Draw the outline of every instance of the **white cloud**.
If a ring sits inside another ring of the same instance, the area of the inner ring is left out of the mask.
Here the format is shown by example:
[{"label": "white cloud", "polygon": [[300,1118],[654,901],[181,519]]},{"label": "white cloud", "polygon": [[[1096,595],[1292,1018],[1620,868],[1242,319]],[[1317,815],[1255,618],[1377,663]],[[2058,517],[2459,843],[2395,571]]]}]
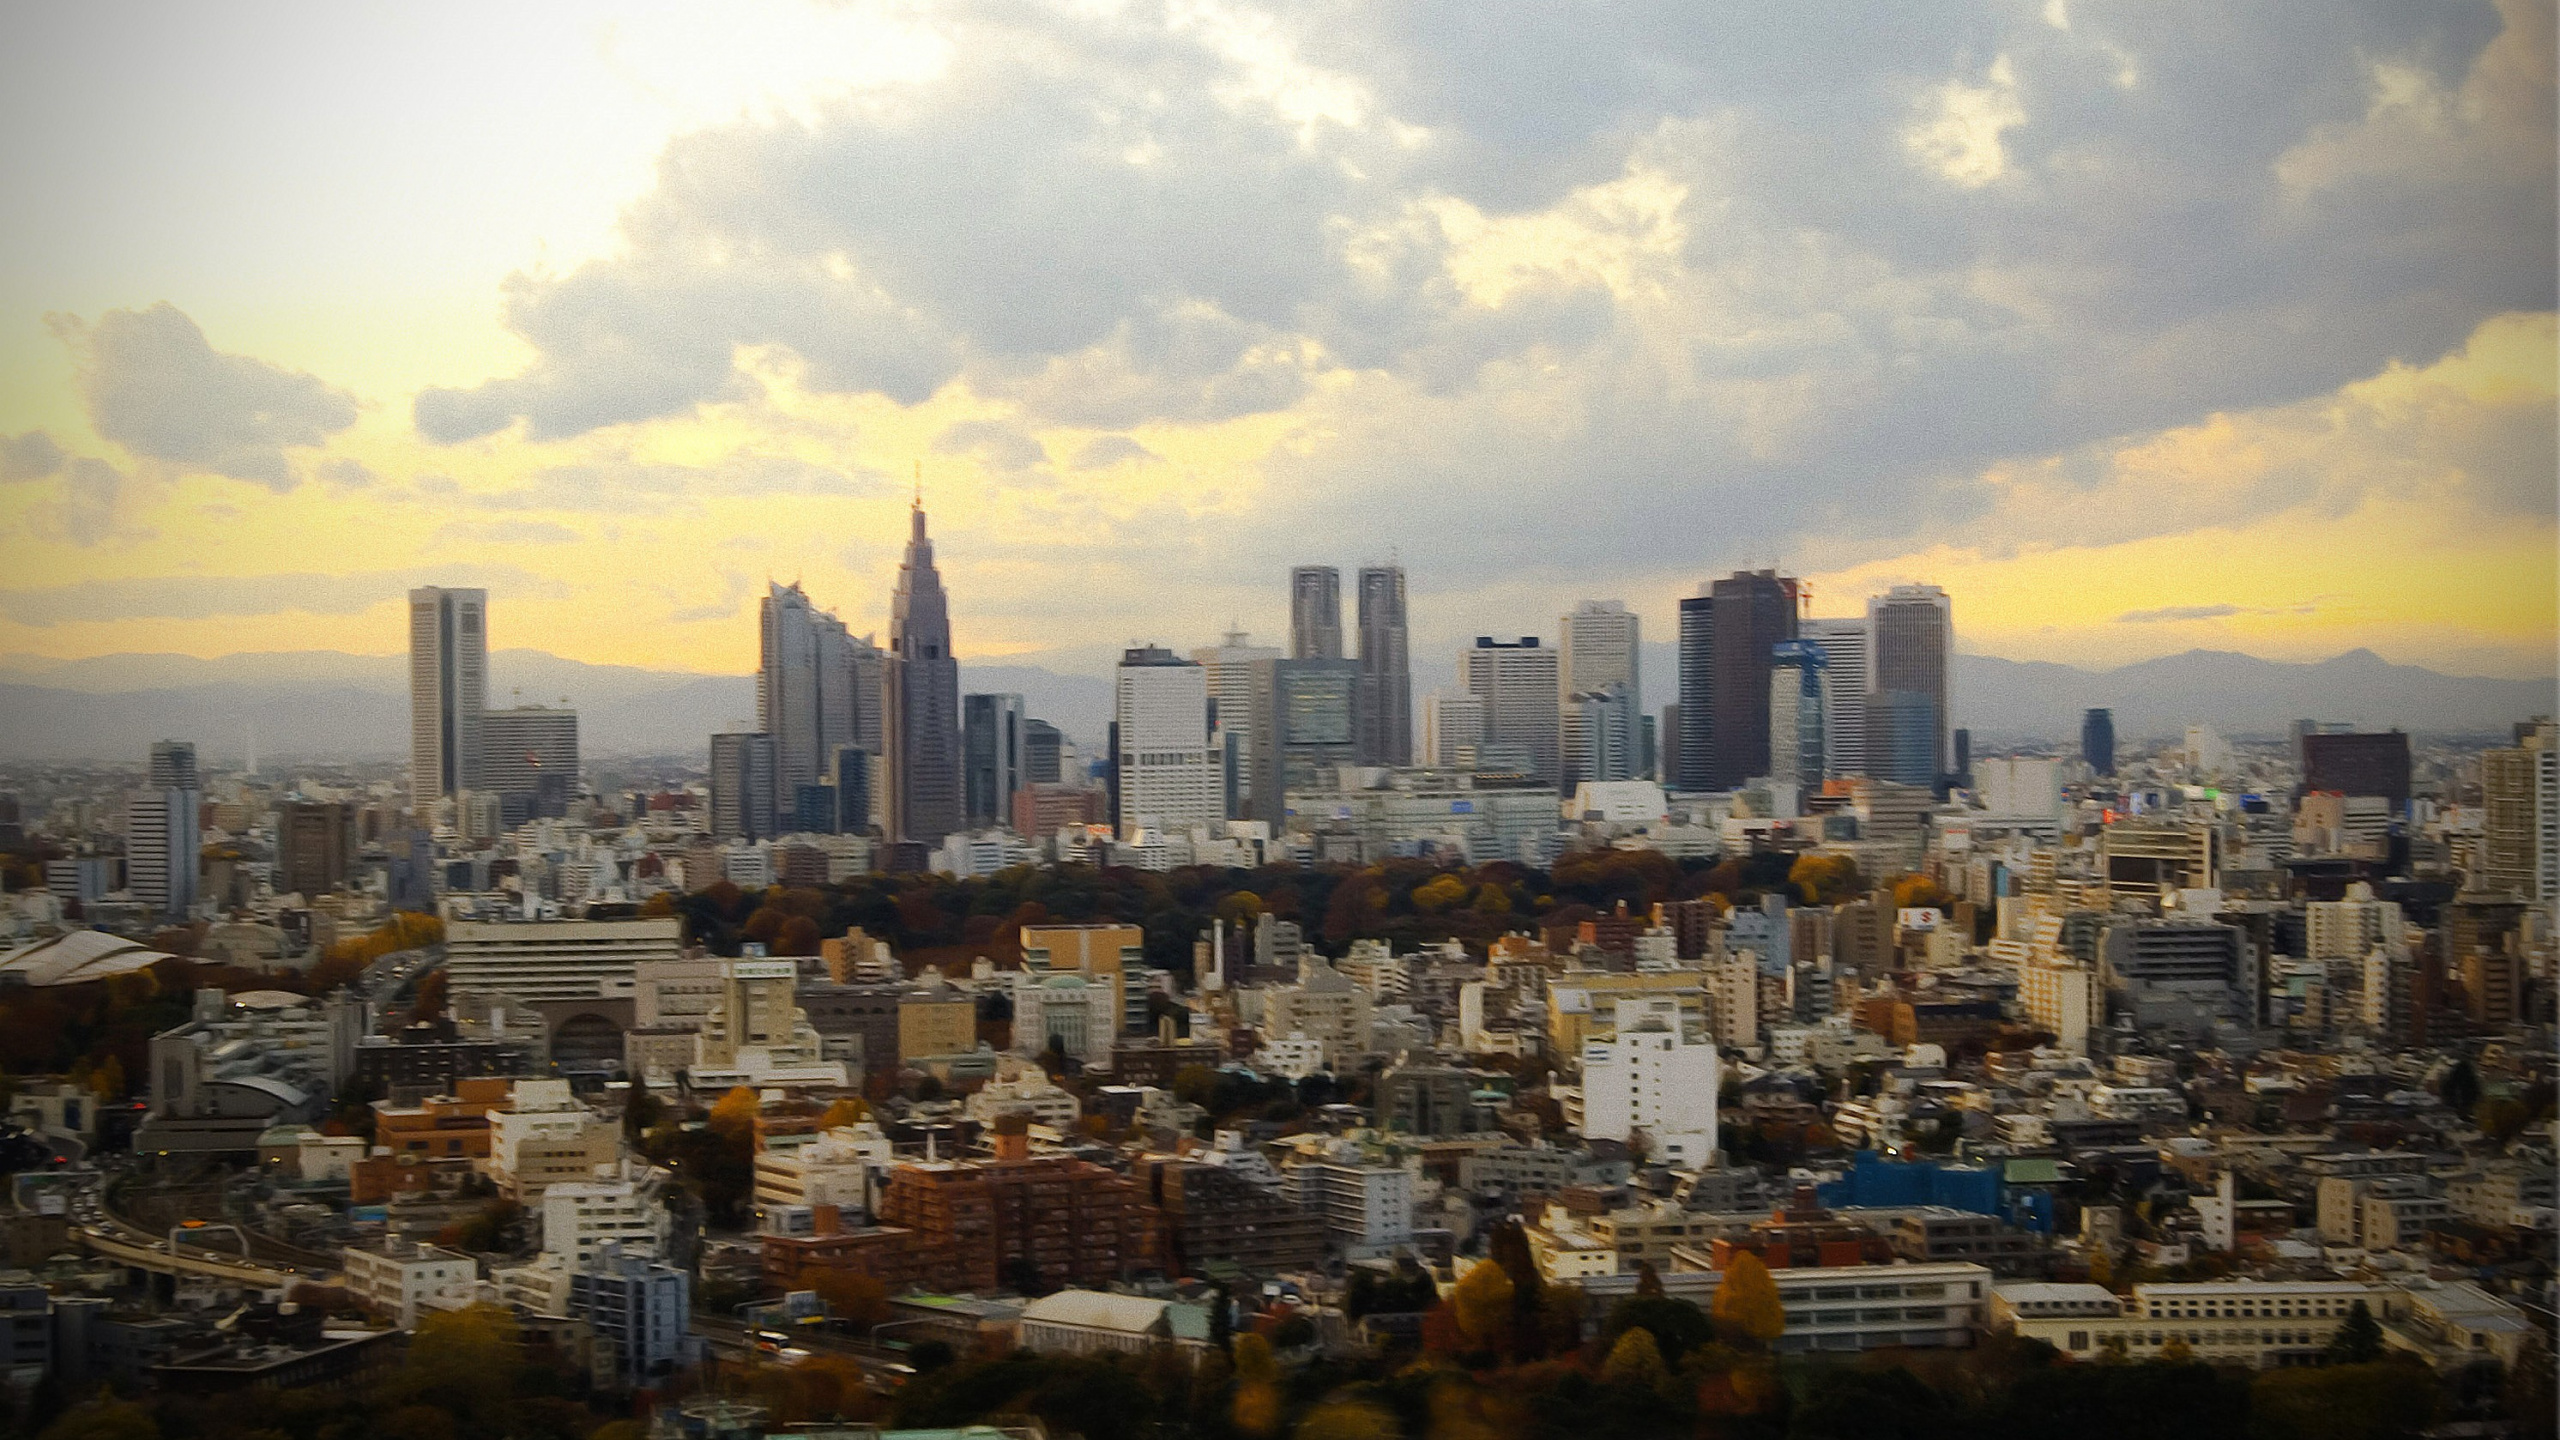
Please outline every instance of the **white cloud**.
[{"label": "white cloud", "polygon": [[1998,181],[2010,168],[2002,137],[2006,131],[2024,125],[2028,118],[2020,99],[2012,59],[2004,53],[1992,61],[1979,85],[1953,80],[1932,89],[1923,101],[1921,117],[1903,132],[1903,144],[1915,159],[1944,178],[1965,189],[1978,189]]},{"label": "white cloud", "polygon": [[165,301],[141,310],[109,310],[93,325],[67,314],[48,317],[57,334],[71,347],[90,421],[99,435],[138,457],[170,463],[180,469],[252,480],[280,491],[297,483],[284,452],[287,448],[318,446],[358,417],[353,398],[312,376],[251,357],[217,352],[192,319]]}]

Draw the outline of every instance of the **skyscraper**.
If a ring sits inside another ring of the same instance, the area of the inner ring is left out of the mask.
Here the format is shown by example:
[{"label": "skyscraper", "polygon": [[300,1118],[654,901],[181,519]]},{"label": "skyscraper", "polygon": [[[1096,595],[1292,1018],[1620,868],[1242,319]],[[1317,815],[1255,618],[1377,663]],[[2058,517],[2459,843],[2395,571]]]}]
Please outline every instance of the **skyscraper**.
[{"label": "skyscraper", "polygon": [[279,893],[300,894],[307,902],[332,893],[347,883],[357,855],[354,806],[343,802],[285,801],[276,811],[277,865],[274,886]]},{"label": "skyscraper", "polygon": [[196,901],[201,858],[200,799],[193,744],[163,740],[152,745],[147,786],[129,797],[126,818],[127,888],[161,920],[187,920]]},{"label": "skyscraper", "polygon": [[958,673],[951,645],[948,603],[936,568],[920,494],[911,513],[911,531],[892,602],[889,666],[889,821],[894,839],[935,846],[963,824]]},{"label": "skyscraper", "polygon": [[1901,585],[1869,601],[1868,621],[1872,638],[1872,669],[1867,690],[1867,766],[1870,776],[1900,784],[1933,786],[1950,767],[1948,673],[1952,643],[1951,604],[1945,591],[1933,585]]},{"label": "skyscraper", "polygon": [[1631,691],[1625,683],[1613,681],[1571,697],[1564,710],[1565,730],[1576,751],[1568,768],[1572,783],[1611,782],[1636,778],[1639,772],[1642,727]]},{"label": "skyscraper", "polygon": [[1255,736],[1251,818],[1270,822],[1276,834],[1286,821],[1286,794],[1313,787],[1327,768],[1359,763],[1359,719],[1364,702],[1363,671],[1359,662],[1340,659],[1267,660],[1256,664]]},{"label": "skyscraper", "polygon": [[1597,776],[1581,768],[1586,746],[1581,733],[1583,699],[1613,685],[1622,687],[1627,703],[1640,706],[1639,618],[1620,602],[1587,600],[1559,619],[1560,686],[1566,698],[1561,731],[1567,786],[1579,779],[1627,778]]},{"label": "skyscraper", "polygon": [[1343,657],[1339,570],[1330,566],[1299,566],[1291,571],[1291,624],[1290,659],[1339,659]]},{"label": "skyscraper", "polygon": [[1484,749],[1515,748],[1530,774],[1551,785],[1559,783],[1561,772],[1560,735],[1559,653],[1533,636],[1522,636],[1515,644],[1481,636],[1459,656],[1460,683],[1484,703]]},{"label": "skyscraper", "polygon": [[576,791],[580,766],[577,711],[571,709],[522,706],[486,711],[482,719],[483,748],[482,788],[499,794],[506,824],[519,824],[534,816],[562,816]]},{"label": "skyscraper", "polygon": [[1425,698],[1423,712],[1425,764],[1438,767],[1453,768],[1473,766],[1485,734],[1485,701],[1471,692],[1435,693]]},{"label": "skyscraper", "polygon": [[1055,725],[1037,718],[1027,718],[1024,723],[1024,779],[1026,784],[1057,784],[1062,778],[1062,735]]},{"label": "skyscraper", "polygon": [[2115,774],[2115,736],[2111,710],[2104,708],[2091,708],[2085,711],[2081,730],[2082,758],[2095,775],[2110,777]]},{"label": "skyscraper", "polygon": [[1208,692],[1214,708],[1209,739],[1221,772],[1222,798],[1229,818],[1243,818],[1249,806],[1252,784],[1251,742],[1257,723],[1255,711],[1255,666],[1261,661],[1282,658],[1283,652],[1276,647],[1253,646],[1246,631],[1227,631],[1218,646],[1195,649],[1190,658],[1203,667]]},{"label": "skyscraper", "polygon": [[1825,771],[1827,777],[1866,775],[1866,695],[1871,667],[1872,638],[1864,616],[1843,618],[1807,618],[1799,621],[1798,638],[1820,645],[1826,656]]},{"label": "skyscraper", "polygon": [[1014,794],[1023,786],[1023,744],[1024,700],[1020,694],[981,693],[964,696],[962,726],[965,812],[969,826],[977,828],[1010,824]]},{"label": "skyscraper", "polygon": [[851,743],[876,751],[881,748],[881,665],[877,649],[867,637],[853,638],[836,614],[816,608],[799,586],[773,584],[760,604],[760,659],[757,690],[758,724],[775,738],[779,785],[785,795],[826,781],[835,749]]},{"label": "skyscraper", "polygon": [[1113,820],[1125,840],[1142,828],[1176,831],[1223,817],[1224,803],[1219,767],[1212,762],[1207,723],[1209,700],[1205,668],[1160,647],[1146,646],[1126,650],[1115,673],[1114,757],[1118,811]]},{"label": "skyscraper", "polygon": [[1798,640],[1779,643],[1773,650],[1773,667],[1770,685],[1770,778],[1812,789],[1826,779],[1826,748],[1829,698],[1828,651],[1816,641]]},{"label": "skyscraper", "polygon": [[[1773,646],[1797,638],[1798,582],[1771,570],[1737,573],[1712,583],[1707,604],[1694,611],[1702,637],[1691,636],[1692,601],[1683,601],[1682,723],[1686,732],[1704,718],[1703,734],[1683,736],[1684,757],[1700,762],[1695,769],[1684,769],[1682,788],[1731,789],[1770,771],[1769,698]],[[1691,691],[1693,650],[1705,680],[1694,700]]]},{"label": "skyscraper", "polygon": [[1671,727],[1672,754],[1666,767],[1673,789],[1692,792],[1712,790],[1714,773],[1712,746],[1714,718],[1714,603],[1711,586],[1702,586],[1699,595],[1682,598],[1679,604],[1677,724]]},{"label": "skyscraper", "polygon": [[1413,763],[1413,723],[1405,575],[1400,564],[1362,566],[1357,575],[1357,612],[1360,676],[1358,749],[1361,763],[1401,767]]},{"label": "skyscraper", "polygon": [[730,732],[710,736],[710,818],[713,839],[768,839],[780,833],[776,747],[772,736],[762,732]]},{"label": "skyscraper", "polygon": [[191,742],[172,740],[155,741],[150,748],[149,781],[151,788],[201,790],[195,745]]},{"label": "skyscraper", "polygon": [[486,590],[422,587],[410,590],[410,683],[412,706],[411,809],[423,818],[436,800],[479,786],[482,754],[481,725],[487,681]]}]

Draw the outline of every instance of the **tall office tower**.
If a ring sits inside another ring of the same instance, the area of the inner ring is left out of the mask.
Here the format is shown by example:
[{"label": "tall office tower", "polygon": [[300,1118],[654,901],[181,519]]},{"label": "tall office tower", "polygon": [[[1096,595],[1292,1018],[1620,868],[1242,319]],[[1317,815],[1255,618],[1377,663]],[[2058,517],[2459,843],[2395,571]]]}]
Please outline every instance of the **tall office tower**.
[{"label": "tall office tower", "polygon": [[1014,794],[1023,786],[1023,748],[1024,700],[1020,694],[981,693],[964,696],[962,727],[965,813],[971,829],[1010,824]]},{"label": "tall office tower", "polygon": [[1872,668],[1867,689],[1868,774],[1898,784],[1933,786],[1950,769],[1948,676],[1952,645],[1951,606],[1947,593],[1934,585],[1903,585],[1869,601],[1868,620],[1872,636]]},{"label": "tall office tower", "polygon": [[333,893],[349,880],[357,854],[354,806],[341,802],[287,801],[277,808],[277,868],[273,887],[280,893],[300,894],[307,901]]},{"label": "tall office tower", "polygon": [[1339,570],[1330,566],[1299,566],[1291,571],[1291,634],[1289,659],[1339,659],[1343,657]]},{"label": "tall office tower", "polygon": [[1126,649],[1115,673],[1114,754],[1118,811],[1113,820],[1125,840],[1142,828],[1177,831],[1223,818],[1224,802],[1220,771],[1210,751],[1208,725],[1209,698],[1205,668],[1159,646]]},{"label": "tall office tower", "polygon": [[1679,664],[1676,739],[1669,770],[1672,789],[1697,793],[1715,788],[1713,747],[1715,624],[1712,585],[1679,602]]},{"label": "tall office tower", "polygon": [[963,823],[958,672],[952,649],[947,599],[935,563],[920,495],[911,513],[911,531],[892,602],[889,667],[889,824],[893,839],[936,846]]},{"label": "tall office tower", "polygon": [[127,888],[160,919],[185,920],[196,902],[201,858],[200,802],[193,745],[165,740],[152,746],[149,782],[128,799],[126,822]]},{"label": "tall office tower", "polygon": [[483,751],[482,788],[499,794],[506,823],[519,824],[534,816],[563,816],[577,789],[580,766],[578,719],[576,710],[530,706],[485,711],[482,720]]},{"label": "tall office tower", "polygon": [[835,806],[833,833],[856,835],[868,834],[878,822],[874,777],[880,767],[880,757],[861,746],[839,746],[832,757],[830,778]]},{"label": "tall office tower", "polygon": [[1411,672],[1407,632],[1406,580],[1401,565],[1364,565],[1357,573],[1356,610],[1360,672],[1359,763],[1395,767],[1410,766],[1413,756]]},{"label": "tall office tower", "polygon": [[1049,722],[1036,718],[1027,718],[1024,723],[1024,780],[1026,784],[1055,784],[1061,782],[1063,737],[1058,728]]},{"label": "tall office tower", "polygon": [[759,732],[729,732],[710,736],[710,820],[713,839],[769,839],[780,833],[777,748],[772,736]]},{"label": "tall office tower", "polygon": [[880,742],[879,655],[868,638],[856,639],[835,614],[816,608],[799,586],[774,584],[760,604],[760,659],[757,690],[758,725],[775,739],[779,784],[786,795],[802,787],[825,783],[833,751],[849,743],[877,749]]},{"label": "tall office tower", "polygon": [[1641,728],[1633,694],[1624,682],[1611,682],[1578,694],[1565,708],[1564,717],[1572,722],[1560,731],[1560,743],[1570,742],[1579,748],[1568,769],[1575,783],[1612,782],[1636,778],[1640,765]]},{"label": "tall office tower", "polygon": [[1656,759],[1654,777],[1668,788],[1675,788],[1681,743],[1682,723],[1682,707],[1678,701],[1662,706],[1657,729]]},{"label": "tall office tower", "polygon": [[1253,646],[1244,630],[1227,631],[1218,646],[1194,649],[1190,659],[1202,666],[1213,708],[1209,742],[1221,772],[1222,799],[1229,818],[1244,818],[1250,806],[1253,769],[1251,747],[1255,726],[1256,663],[1282,658],[1283,652],[1275,647]]},{"label": "tall office tower", "polygon": [[[1740,572],[1714,582],[1710,593],[1712,622],[1705,659],[1711,677],[1704,700],[1707,716],[1703,789],[1732,789],[1770,772],[1769,695],[1773,646],[1797,638],[1798,583],[1772,570]],[[1682,696],[1684,725],[1691,723],[1690,696]],[[1684,632],[1684,669],[1688,643]]]},{"label": "tall office tower", "polygon": [[1639,778],[1657,779],[1660,753],[1658,721],[1654,714],[1646,713],[1638,717],[1639,732],[1637,758],[1637,774]]},{"label": "tall office tower", "polygon": [[1286,795],[1311,788],[1331,778],[1326,772],[1339,766],[1360,764],[1358,721],[1364,697],[1362,666],[1356,661],[1337,659],[1264,660],[1257,665],[1250,818],[1270,822],[1276,835],[1286,822]]},{"label": "tall office tower", "polygon": [[2389,801],[2395,814],[2404,810],[2411,793],[2412,759],[2408,736],[2400,731],[2361,733],[2331,729],[2298,736],[2303,757],[2300,793],[2329,792],[2350,796],[2381,797]]},{"label": "tall office tower", "polygon": [[432,810],[432,801],[479,787],[482,751],[481,724],[487,684],[486,590],[424,587],[410,590],[410,685],[412,706],[411,809],[423,818]]},{"label": "tall office tower", "polygon": [[2081,731],[2082,759],[2095,775],[2109,778],[2115,774],[2115,736],[2111,710],[2104,708],[2090,708],[2085,711]]},{"label": "tall office tower", "polygon": [[1798,638],[1820,645],[1825,651],[1827,672],[1824,767],[1827,778],[1867,774],[1866,739],[1866,695],[1872,655],[1872,636],[1864,616],[1847,618],[1808,618],[1799,621]]},{"label": "tall office tower", "polygon": [[1473,767],[1484,738],[1485,702],[1475,694],[1440,692],[1426,697],[1423,703],[1423,763],[1439,768]]},{"label": "tall office tower", "polygon": [[1560,656],[1533,636],[1522,636],[1515,644],[1480,635],[1473,648],[1460,652],[1460,684],[1484,703],[1484,748],[1516,747],[1531,774],[1550,785],[1560,782]]},{"label": "tall office tower", "polygon": [[149,782],[151,788],[201,790],[195,746],[192,742],[173,740],[154,742],[150,749]]},{"label": "tall office tower", "polygon": [[1559,620],[1560,686],[1565,697],[1560,737],[1568,787],[1580,779],[1599,778],[1579,768],[1587,746],[1580,732],[1582,698],[1612,685],[1623,686],[1629,703],[1640,705],[1639,621],[1620,601],[1584,601]]},{"label": "tall office tower", "polygon": [[1828,652],[1817,641],[1795,640],[1773,646],[1769,725],[1771,779],[1814,789],[1826,779],[1829,700]]},{"label": "tall office tower", "polygon": [[2545,905],[2560,897],[2560,744],[2560,731],[2549,718],[2517,726],[2517,746],[2482,751],[2483,830],[2478,874],[2466,888],[2509,895],[2529,903]]}]

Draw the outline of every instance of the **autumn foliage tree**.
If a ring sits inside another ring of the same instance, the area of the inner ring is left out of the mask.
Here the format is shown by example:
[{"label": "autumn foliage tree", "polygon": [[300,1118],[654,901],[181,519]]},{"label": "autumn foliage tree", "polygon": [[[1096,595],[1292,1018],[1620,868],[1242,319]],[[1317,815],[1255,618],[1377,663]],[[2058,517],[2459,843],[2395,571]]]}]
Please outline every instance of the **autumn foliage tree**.
[{"label": "autumn foliage tree", "polygon": [[1765,1350],[1785,1330],[1785,1316],[1779,1292],[1765,1262],[1748,1251],[1738,1251],[1726,1267],[1712,1303],[1711,1316],[1719,1332],[1727,1337],[1728,1342]]}]

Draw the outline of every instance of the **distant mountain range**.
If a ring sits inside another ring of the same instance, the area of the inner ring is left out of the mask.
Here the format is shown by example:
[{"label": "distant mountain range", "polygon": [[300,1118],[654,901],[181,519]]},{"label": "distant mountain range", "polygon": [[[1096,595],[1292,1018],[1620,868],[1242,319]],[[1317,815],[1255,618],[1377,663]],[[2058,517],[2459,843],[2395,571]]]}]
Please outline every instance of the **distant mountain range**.
[{"label": "distant mountain range", "polygon": [[[209,759],[237,758],[253,730],[261,756],[395,758],[406,750],[406,659],[312,651],[245,654],[207,660],[175,655],[121,654],[74,661],[0,656],[0,761],[138,760],[155,738],[193,737]],[[2099,673],[2058,664],[1959,655],[1953,677],[1955,719],[1989,741],[2075,739],[2084,708],[2111,707],[2120,736],[2166,735],[2203,721],[2232,736],[2281,733],[2297,717],[2440,734],[2489,734],[2555,708],[2555,682],[2455,676],[2391,663],[2361,648],[2312,665],[2200,649]],[[580,712],[583,748],[591,755],[698,755],[710,733],[753,727],[753,678],[589,664],[527,649],[493,654],[491,704],[566,702]],[[1021,665],[962,666],[963,690],[1020,692],[1028,711],[1092,746],[1103,737],[1112,697],[1108,678]],[[1670,645],[1646,645],[1648,701],[1660,704],[1676,686],[1676,653]],[[1416,696],[1455,677],[1425,661],[1415,668]]]}]

